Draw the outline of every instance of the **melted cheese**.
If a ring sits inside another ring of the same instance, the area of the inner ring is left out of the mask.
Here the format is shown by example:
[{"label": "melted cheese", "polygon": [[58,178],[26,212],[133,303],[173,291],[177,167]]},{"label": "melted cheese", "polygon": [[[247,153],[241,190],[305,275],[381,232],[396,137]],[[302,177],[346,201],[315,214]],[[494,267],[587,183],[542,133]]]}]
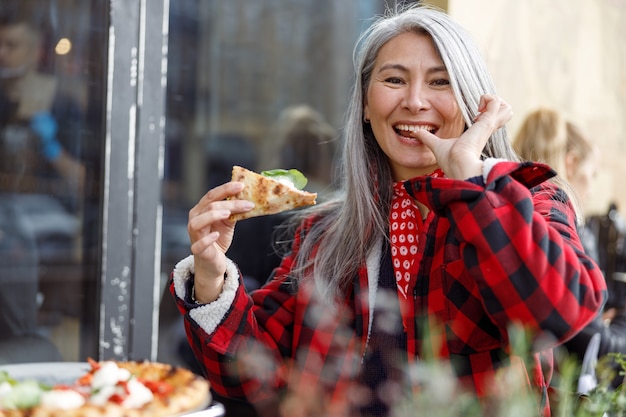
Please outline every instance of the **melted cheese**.
[{"label": "melted cheese", "polygon": [[[119,368],[115,362],[110,361],[102,362],[102,366],[94,373],[92,381],[92,393],[89,402],[98,405],[105,405],[113,395],[118,395],[123,398],[122,406],[128,408],[138,408],[153,400],[153,393],[144,385],[131,375],[127,369]],[[125,387],[119,383],[127,383]]]},{"label": "melted cheese", "polygon": [[85,404],[85,400],[83,396],[77,392],[72,390],[52,390],[43,393],[41,399],[41,405],[45,407],[66,410],[80,408]]},{"label": "melted cheese", "polygon": [[135,378],[132,378],[128,383],[127,387],[129,392],[128,397],[123,401],[122,406],[129,408],[138,408],[149,402],[153,400],[153,392]]}]

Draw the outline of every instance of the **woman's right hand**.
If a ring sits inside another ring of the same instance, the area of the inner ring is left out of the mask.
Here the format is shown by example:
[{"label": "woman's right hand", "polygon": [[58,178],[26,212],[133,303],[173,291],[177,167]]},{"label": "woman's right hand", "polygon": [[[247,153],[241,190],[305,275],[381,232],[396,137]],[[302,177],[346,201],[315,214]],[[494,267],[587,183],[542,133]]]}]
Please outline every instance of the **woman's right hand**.
[{"label": "woman's right hand", "polygon": [[457,138],[440,138],[425,130],[418,130],[416,134],[421,141],[432,151],[436,158],[439,166],[444,172],[448,178],[466,179],[482,174],[483,170],[482,152],[493,132],[505,125],[512,118],[513,113],[510,105],[497,95],[485,94],[481,96],[478,109],[479,115],[475,118],[474,123]]},{"label": "woman's right hand", "polygon": [[198,302],[207,303],[217,299],[222,290],[226,265],[225,253],[232,242],[236,221],[228,220],[231,214],[249,211],[254,207],[253,203],[246,200],[228,199],[243,190],[244,184],[239,182],[230,182],[214,188],[207,192],[189,212],[188,231],[191,243],[191,251],[194,257],[194,275],[195,297]]}]

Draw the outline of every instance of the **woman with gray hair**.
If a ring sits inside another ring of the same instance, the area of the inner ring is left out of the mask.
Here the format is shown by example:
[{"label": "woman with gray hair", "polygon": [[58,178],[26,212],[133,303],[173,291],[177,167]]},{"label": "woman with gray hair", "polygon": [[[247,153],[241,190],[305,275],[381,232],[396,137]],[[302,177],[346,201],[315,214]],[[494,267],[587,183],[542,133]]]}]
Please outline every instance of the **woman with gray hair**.
[{"label": "woman with gray hair", "polygon": [[550,414],[547,397],[550,369],[541,369],[541,356],[582,329],[603,305],[606,291],[600,270],[583,252],[576,230],[575,212],[565,193],[548,180],[555,173],[546,165],[519,161],[508,140],[504,126],[512,114],[510,106],[498,96],[478,50],[464,30],[443,13],[424,6],[414,6],[382,16],[362,36],[355,52],[356,78],[343,135],[338,197],[296,214],[292,246],[265,286],[247,294],[236,266],[226,256],[236,225],[228,216],[250,210],[251,202],[227,198],[238,193],[244,184],[230,181],[209,191],[188,214],[192,254],[175,267],[170,288],[184,317],[189,343],[218,395],[250,401],[262,412],[274,402],[284,415],[390,415],[430,380],[421,364],[433,357],[447,362],[456,382],[455,390],[472,393],[485,408],[502,387],[494,383],[499,369],[517,369],[525,376],[528,368],[512,357],[511,326],[521,326],[536,342],[527,382],[538,393],[535,413]]}]

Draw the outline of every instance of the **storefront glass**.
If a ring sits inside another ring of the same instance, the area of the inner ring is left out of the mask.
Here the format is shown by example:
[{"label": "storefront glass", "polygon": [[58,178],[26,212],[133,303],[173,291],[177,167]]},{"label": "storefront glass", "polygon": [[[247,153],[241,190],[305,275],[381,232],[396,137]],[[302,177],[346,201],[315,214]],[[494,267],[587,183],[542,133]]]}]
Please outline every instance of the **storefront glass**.
[{"label": "storefront glass", "polygon": [[[231,167],[236,164],[256,170],[284,167],[301,169],[310,179],[309,189],[323,194],[333,188],[330,175],[352,76],[352,46],[370,17],[384,11],[385,1],[335,0],[209,1],[196,0],[111,2],[102,0],[6,0],[0,6],[0,288],[0,364],[39,361],[82,361],[88,358],[151,359],[194,367],[188,355],[181,322],[166,284],[175,262],[190,254],[186,223],[188,209],[210,188],[229,179]],[[281,216],[242,222],[229,255],[239,263],[250,289],[262,284],[276,261],[271,249],[271,229],[282,220]]]},{"label": "storefront glass", "polygon": [[55,360],[76,361],[84,354],[95,355],[84,343],[81,347],[81,334],[95,334],[97,311],[96,295],[99,272],[99,205],[101,190],[101,164],[103,128],[102,108],[105,89],[101,76],[106,66],[106,5],[96,1],[42,2],[41,1],[3,1],[0,7],[0,363]]}]

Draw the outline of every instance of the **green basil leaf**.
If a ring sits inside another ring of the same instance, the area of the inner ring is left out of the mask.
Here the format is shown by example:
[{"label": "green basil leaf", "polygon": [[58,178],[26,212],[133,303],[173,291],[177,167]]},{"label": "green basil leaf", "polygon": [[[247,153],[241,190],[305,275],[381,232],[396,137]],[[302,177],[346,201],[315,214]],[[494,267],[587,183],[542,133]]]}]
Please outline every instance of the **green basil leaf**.
[{"label": "green basil leaf", "polygon": [[306,177],[302,173],[296,169],[275,169],[273,170],[262,171],[261,175],[271,178],[278,181],[284,180],[288,180],[293,184],[296,189],[301,190],[305,187],[308,181]]}]

